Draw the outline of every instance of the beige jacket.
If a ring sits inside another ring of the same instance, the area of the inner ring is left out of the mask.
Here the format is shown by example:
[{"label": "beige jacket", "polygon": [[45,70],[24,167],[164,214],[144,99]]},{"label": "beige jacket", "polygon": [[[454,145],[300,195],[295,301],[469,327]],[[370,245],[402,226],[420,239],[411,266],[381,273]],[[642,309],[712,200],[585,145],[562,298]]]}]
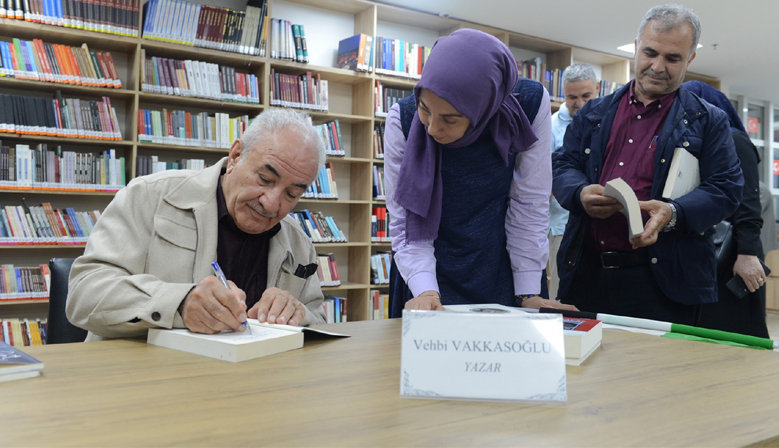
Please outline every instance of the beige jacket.
[{"label": "beige jacket", "polygon": [[[75,260],[70,274],[67,315],[72,324],[91,331],[87,339],[145,336],[147,328],[184,328],[184,323],[177,309],[192,287],[212,273],[211,263],[217,258],[218,222],[216,188],[224,158],[216,165],[199,172],[173,170],[135,179],[118,193],[102,214],[90,237],[84,255]],[[324,323],[323,296],[317,275],[304,279],[292,275],[299,264],[307,265],[316,261],[316,250],[296,221],[288,216],[281,221],[281,230],[270,241],[267,284],[288,291],[306,306],[307,312],[302,325]]]}]

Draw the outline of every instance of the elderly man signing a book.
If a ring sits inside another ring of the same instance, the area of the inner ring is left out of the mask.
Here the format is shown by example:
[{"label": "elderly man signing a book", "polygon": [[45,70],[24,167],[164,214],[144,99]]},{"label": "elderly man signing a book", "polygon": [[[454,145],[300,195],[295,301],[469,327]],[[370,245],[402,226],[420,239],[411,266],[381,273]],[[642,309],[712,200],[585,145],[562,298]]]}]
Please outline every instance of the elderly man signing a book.
[{"label": "elderly man signing a book", "polygon": [[[323,297],[315,271],[316,251],[297,222],[287,216],[314,179],[325,159],[323,142],[308,118],[299,112],[273,109],[258,115],[240,139],[234,142],[227,157],[203,171],[172,170],[137,178],[119,192],[103,213],[90,238],[84,254],[74,262],[70,275],[67,314],[72,323],[90,331],[89,340],[105,337],[143,336],[150,327],[187,328],[194,332],[215,333],[224,330],[242,330],[247,316],[264,322],[295,325],[324,324]],[[230,287],[226,288],[211,271],[214,260],[221,266]]]}]

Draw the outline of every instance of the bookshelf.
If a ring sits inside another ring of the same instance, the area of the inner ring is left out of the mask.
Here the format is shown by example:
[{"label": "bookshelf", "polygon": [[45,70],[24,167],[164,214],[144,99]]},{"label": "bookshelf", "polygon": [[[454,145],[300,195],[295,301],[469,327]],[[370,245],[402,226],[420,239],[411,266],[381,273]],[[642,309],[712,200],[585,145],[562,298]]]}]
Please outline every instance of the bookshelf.
[{"label": "bookshelf", "polygon": [[[324,294],[347,297],[349,320],[367,320],[373,311],[369,291],[376,289],[386,295],[388,285],[371,285],[370,257],[392,249],[388,242],[371,242],[371,216],[373,207],[385,207],[385,201],[373,199],[373,166],[383,167],[384,160],[373,157],[373,130],[385,120],[374,115],[374,85],[379,80],[389,88],[412,89],[416,80],[334,68],[339,40],[359,33],[406,40],[428,47],[439,37],[464,27],[477,28],[494,35],[507,44],[518,59],[540,57],[549,69],[563,69],[575,61],[593,63],[605,79],[621,83],[629,81],[632,60],[507,31],[362,0],[268,0],[268,17],[285,19],[305,26],[310,62],[306,64],[133,37],[120,36],[0,18],[0,41],[16,38],[79,46],[85,43],[92,49],[112,52],[123,85],[121,89],[75,86],[0,77],[0,93],[49,97],[58,89],[65,95],[87,99],[108,96],[116,109],[122,134],[122,140],[109,142],[92,140],[0,134],[3,145],[46,143],[81,152],[98,152],[112,148],[126,160],[126,179],[135,178],[137,157],[155,155],[162,161],[170,162],[183,158],[199,158],[209,166],[226,155],[227,149],[140,142],[138,138],[138,110],[185,110],[192,113],[224,113],[230,117],[253,116],[270,107],[271,72],[296,76],[311,72],[328,81],[329,112],[308,111],[316,125],[338,119],[340,124],[345,157],[328,156],[327,161],[332,162],[339,195],[337,200],[301,199],[295,210],[309,209],[334,218],[349,240],[345,243],[314,243],[318,253],[334,253],[341,280],[341,286],[323,288]],[[152,93],[142,89],[141,69],[145,58],[188,59],[230,67],[237,72],[256,76],[260,102],[255,104]],[[0,205],[20,205],[23,196],[31,206],[50,201],[55,208],[74,207],[78,210],[103,210],[115,193],[23,190],[0,189]],[[75,257],[83,253],[83,245],[64,246],[3,246],[0,262],[23,266],[43,264],[53,257]],[[47,305],[46,301],[5,303],[0,308],[0,317],[44,317]],[[238,10],[245,10],[245,1],[229,0],[224,2],[203,1]]]}]

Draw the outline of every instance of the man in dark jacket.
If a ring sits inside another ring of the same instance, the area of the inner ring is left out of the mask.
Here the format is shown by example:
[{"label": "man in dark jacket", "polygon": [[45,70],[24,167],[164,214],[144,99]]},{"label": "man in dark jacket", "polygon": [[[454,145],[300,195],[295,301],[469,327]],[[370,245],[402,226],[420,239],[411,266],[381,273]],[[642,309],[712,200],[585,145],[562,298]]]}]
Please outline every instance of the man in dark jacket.
[{"label": "man in dark jacket", "polygon": [[[734,211],[740,202],[744,181],[735,152],[726,115],[681,87],[687,68],[694,58],[700,34],[700,21],[691,10],[673,5],[654,7],[647,12],[638,30],[635,58],[635,79],[614,94],[588,102],[575,117],[566,134],[563,147],[555,154],[553,192],[560,204],[571,212],[558,256],[561,302],[576,305],[580,310],[631,316],[688,324],[695,324],[699,304],[717,301],[715,253],[712,240],[713,226]],[[700,185],[689,193],[671,200],[663,199],[662,194],[676,147],[683,148],[697,158],[700,170]],[[642,234],[630,240],[627,222],[616,199],[604,196],[605,183],[620,176],[635,191],[643,214],[644,229]]]}]

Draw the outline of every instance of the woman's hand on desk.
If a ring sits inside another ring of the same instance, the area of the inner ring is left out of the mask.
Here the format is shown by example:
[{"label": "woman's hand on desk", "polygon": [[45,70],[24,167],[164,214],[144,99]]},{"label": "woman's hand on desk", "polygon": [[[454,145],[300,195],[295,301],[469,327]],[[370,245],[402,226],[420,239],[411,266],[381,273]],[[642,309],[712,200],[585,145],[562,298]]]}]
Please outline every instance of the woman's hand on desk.
[{"label": "woman's hand on desk", "polygon": [[185,324],[190,331],[198,333],[214,334],[224,330],[242,331],[243,327],[242,322],[246,321],[246,314],[245,293],[229,280],[230,289],[225,288],[216,276],[208,276],[190,291],[180,306],[180,313]]},{"label": "woman's hand on desk", "polygon": [[306,309],[304,305],[295,298],[287,291],[273,287],[265,290],[259,302],[252,307],[248,312],[249,318],[255,318],[264,323],[293,325],[299,325],[303,322],[306,315]]},{"label": "woman's hand on desk", "polygon": [[527,308],[531,308],[538,309],[542,307],[559,309],[573,311],[580,311],[575,306],[561,303],[557,301],[545,299],[539,296],[536,296],[526,299],[522,302],[522,307]]},{"label": "woman's hand on desk", "polygon": [[444,310],[440,300],[440,296],[438,292],[430,290],[425,292],[405,303],[405,309],[414,310],[429,310],[440,311]]}]

